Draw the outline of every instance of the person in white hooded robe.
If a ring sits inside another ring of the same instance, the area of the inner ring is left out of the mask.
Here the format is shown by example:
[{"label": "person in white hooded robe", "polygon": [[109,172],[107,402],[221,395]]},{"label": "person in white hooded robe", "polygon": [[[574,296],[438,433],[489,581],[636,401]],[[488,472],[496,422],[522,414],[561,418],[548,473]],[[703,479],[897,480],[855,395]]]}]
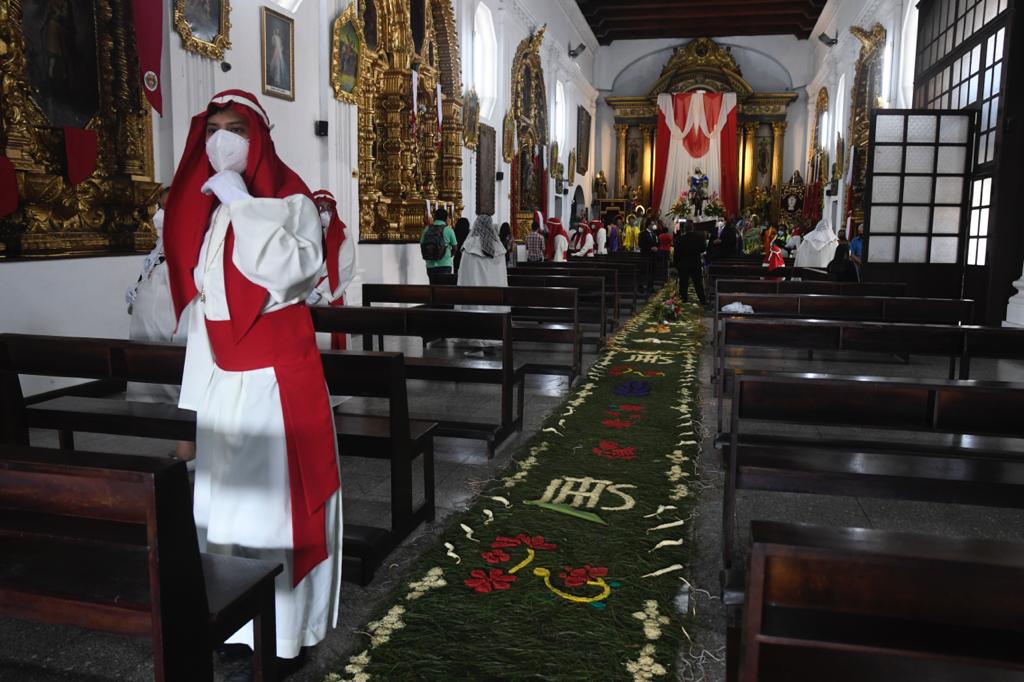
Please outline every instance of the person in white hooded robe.
[{"label": "person in white hooded robe", "polygon": [[797,249],[794,266],[801,267],[825,268],[832,260],[838,243],[838,239],[826,219],[821,219],[814,230],[804,236]]},{"label": "person in white hooded robe", "polygon": [[[488,215],[480,215],[476,219],[470,233],[463,246],[462,253],[462,264],[459,271],[457,282],[459,286],[493,286],[508,287],[507,267],[505,258],[506,250],[501,241],[494,226],[492,217]],[[505,306],[459,306],[463,310],[505,311]]]}]

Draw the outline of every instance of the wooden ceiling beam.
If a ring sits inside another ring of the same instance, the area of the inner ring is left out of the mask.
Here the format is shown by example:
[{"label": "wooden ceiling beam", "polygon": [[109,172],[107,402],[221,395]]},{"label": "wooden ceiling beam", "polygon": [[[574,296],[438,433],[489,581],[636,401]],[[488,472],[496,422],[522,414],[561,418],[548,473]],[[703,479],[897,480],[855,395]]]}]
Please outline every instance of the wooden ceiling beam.
[{"label": "wooden ceiling beam", "polygon": [[616,40],[663,38],[692,38],[705,37],[775,35],[793,35],[801,39],[808,39],[813,27],[805,29],[791,24],[780,25],[762,23],[748,24],[706,24],[695,27],[654,27],[637,30],[610,30],[596,36],[600,44],[606,45]]},{"label": "wooden ceiling beam", "polygon": [[[662,15],[643,13],[634,13],[616,17],[604,16],[590,23],[592,28],[596,32],[609,27],[622,26],[627,27],[638,23],[643,24],[663,25],[669,22],[696,21],[724,21],[725,17],[713,11],[705,10],[701,11],[693,10],[693,14],[680,14]],[[773,23],[782,23],[789,22],[812,28],[817,21],[817,16],[813,16],[803,13],[792,13],[776,9],[758,9],[752,8],[738,14],[730,20],[742,21],[755,17],[771,17]]]}]

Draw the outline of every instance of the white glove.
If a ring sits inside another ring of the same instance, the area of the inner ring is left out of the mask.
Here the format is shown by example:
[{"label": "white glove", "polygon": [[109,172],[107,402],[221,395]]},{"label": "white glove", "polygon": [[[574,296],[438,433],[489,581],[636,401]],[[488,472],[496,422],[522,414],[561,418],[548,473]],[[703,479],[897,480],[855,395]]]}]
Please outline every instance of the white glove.
[{"label": "white glove", "polygon": [[309,306],[317,305],[322,297],[321,293],[315,289],[310,292],[310,293],[305,300],[306,305]]},{"label": "white glove", "polygon": [[230,205],[235,202],[252,198],[241,175],[233,170],[225,170],[215,174],[208,179],[201,189],[204,194],[214,194],[225,205]]}]

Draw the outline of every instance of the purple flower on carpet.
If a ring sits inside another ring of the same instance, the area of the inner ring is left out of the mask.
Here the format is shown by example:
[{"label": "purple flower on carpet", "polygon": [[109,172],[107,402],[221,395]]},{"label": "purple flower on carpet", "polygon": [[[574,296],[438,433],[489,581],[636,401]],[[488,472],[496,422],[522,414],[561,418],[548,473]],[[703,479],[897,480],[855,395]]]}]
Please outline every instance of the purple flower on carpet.
[{"label": "purple flower on carpet", "polygon": [[645,397],[649,396],[652,390],[651,384],[646,381],[631,381],[619,385],[614,390],[615,395],[626,397]]}]

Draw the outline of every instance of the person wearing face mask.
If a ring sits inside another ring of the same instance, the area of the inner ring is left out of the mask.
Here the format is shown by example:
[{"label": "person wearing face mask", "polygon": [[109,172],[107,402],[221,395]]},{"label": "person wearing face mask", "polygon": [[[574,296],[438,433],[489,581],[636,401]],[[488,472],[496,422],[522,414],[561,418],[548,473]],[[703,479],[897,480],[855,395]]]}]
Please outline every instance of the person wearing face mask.
[{"label": "person wearing face mask", "polygon": [[[129,338],[133,341],[185,344],[186,324],[179,326],[176,334],[176,318],[168,280],[168,270],[165,259],[163,241],[164,208],[169,190],[165,189],[160,194],[153,220],[157,235],[155,246],[144,260],[140,274],[135,284],[128,288],[125,295],[129,316]],[[176,385],[128,382],[126,396],[128,400],[140,402],[159,402],[177,404],[180,391]],[[193,443],[179,442],[176,453],[179,459],[190,460],[195,456]],[[187,309],[183,314],[183,320],[187,320]]]},{"label": "person wearing face mask", "polygon": [[[308,187],[276,154],[267,114],[254,95],[237,89],[216,94],[207,108],[193,119],[167,202],[164,241],[172,297],[177,314],[193,302],[179,407],[196,412],[197,442],[193,511],[202,551],[272,560],[285,566],[275,583],[277,656],[296,660],[302,647],[317,644],[336,623],[341,569],[341,492],[333,418],[309,310],[303,301],[316,283],[324,262],[322,223]],[[232,635],[227,642],[253,645],[252,623]]]},{"label": "person wearing face mask", "polygon": [[[322,189],[313,194],[313,198],[316,203],[324,233],[323,239],[325,259],[318,283],[306,299],[307,305],[321,305],[340,306],[344,305],[344,293],[355,276],[356,251],[354,241],[346,236],[346,226],[337,214],[335,198],[329,191]],[[347,348],[346,334],[330,334],[332,350],[343,350]]]}]

